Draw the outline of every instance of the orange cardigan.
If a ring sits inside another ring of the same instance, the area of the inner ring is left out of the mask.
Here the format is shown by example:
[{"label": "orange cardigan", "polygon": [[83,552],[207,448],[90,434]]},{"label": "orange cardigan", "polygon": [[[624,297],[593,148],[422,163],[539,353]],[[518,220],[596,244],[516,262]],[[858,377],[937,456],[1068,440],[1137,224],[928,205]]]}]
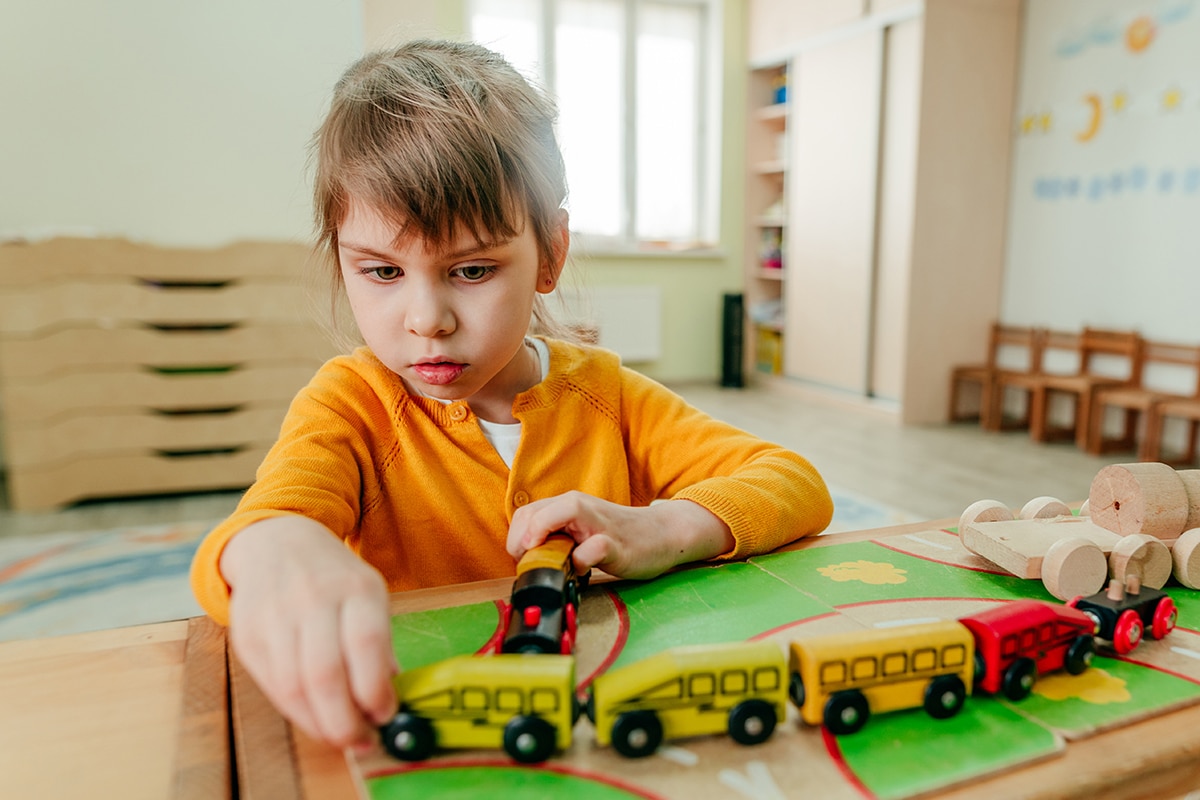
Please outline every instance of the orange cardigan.
[{"label": "orange cardigan", "polygon": [[522,437],[510,471],[485,438],[467,402],[444,403],[408,393],[401,380],[364,348],[326,363],[292,403],[279,436],[235,512],[205,537],[194,558],[190,581],[201,606],[218,622],[228,622],[229,588],[217,568],[222,550],[231,537],[251,523],[274,516],[300,514],[324,524],[385,577],[391,592],[514,575],[515,563],[504,547],[513,510],[532,500],[577,490],[623,505],[644,506],[660,498],[688,499],[704,507],[728,524],[737,546],[721,558],[739,558],[763,552],[827,527],[833,503],[821,477],[807,460],[705,415],[656,382],[621,365],[615,353],[549,339],[550,369],[544,380],[516,398],[512,413],[522,424]]}]

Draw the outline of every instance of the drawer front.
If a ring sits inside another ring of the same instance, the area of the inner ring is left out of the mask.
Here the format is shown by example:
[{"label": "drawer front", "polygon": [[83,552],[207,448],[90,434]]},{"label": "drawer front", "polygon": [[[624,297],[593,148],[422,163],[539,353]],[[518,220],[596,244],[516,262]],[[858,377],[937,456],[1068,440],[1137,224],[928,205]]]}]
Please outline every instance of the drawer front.
[{"label": "drawer front", "polygon": [[216,490],[241,490],[253,483],[255,471],[266,453],[266,447],[230,453],[214,453],[184,457],[147,454],[113,455],[77,459],[69,462],[35,468],[12,470],[9,474],[9,500],[12,508],[22,511],[40,510],[91,498]]},{"label": "drawer front", "polygon": [[313,359],[279,363],[240,365],[196,371],[177,371],[142,368],[79,371],[9,382],[5,388],[4,401],[5,418],[13,428],[32,423],[47,423],[60,418],[102,413],[138,411],[165,414],[211,411],[227,411],[261,405],[286,405],[313,376],[321,362]]}]

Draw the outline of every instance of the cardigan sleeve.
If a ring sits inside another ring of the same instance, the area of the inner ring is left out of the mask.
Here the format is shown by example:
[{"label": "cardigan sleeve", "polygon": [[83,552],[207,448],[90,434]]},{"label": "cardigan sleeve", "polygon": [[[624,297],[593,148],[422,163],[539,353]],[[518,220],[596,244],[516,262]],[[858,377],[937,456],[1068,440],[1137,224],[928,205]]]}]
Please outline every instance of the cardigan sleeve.
[{"label": "cardigan sleeve", "polygon": [[685,400],[651,379],[622,366],[621,402],[635,503],[667,498],[691,500],[710,511],[729,526],[736,547],[718,558],[741,558],[769,551],[794,540],[823,531],[832,518],[833,503],[825,483],[813,465],[799,454],[761,439],[711,417],[688,404]]},{"label": "cardigan sleeve", "polygon": [[[356,529],[360,515],[364,468],[371,469],[371,450],[365,434],[372,429],[370,393],[354,391],[362,382],[352,369],[340,368],[331,361],[293,401],[283,423],[280,435],[257,470],[255,483],[246,492],[234,513],[206,536],[193,559],[190,578],[193,591],[201,607],[218,623],[227,624],[230,589],[219,571],[220,555],[231,538],[249,525],[265,519],[292,514],[305,516],[322,524],[344,540]],[[374,430],[388,430],[388,424],[374,426]]]}]

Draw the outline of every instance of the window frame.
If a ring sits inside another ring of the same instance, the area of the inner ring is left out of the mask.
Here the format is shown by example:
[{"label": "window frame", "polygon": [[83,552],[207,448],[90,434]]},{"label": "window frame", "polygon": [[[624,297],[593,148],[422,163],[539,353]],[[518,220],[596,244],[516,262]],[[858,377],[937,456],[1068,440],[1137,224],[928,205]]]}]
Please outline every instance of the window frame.
[{"label": "window frame", "polygon": [[[721,249],[721,205],[722,137],[723,45],[721,39],[722,0],[652,0],[657,5],[679,6],[696,9],[699,16],[694,101],[697,114],[691,122],[696,149],[692,170],[696,186],[692,199],[692,234],[686,239],[651,239],[638,232],[638,139],[637,44],[640,31],[640,0],[611,0],[621,7],[623,18],[621,34],[622,89],[620,114],[622,121],[619,233],[610,235],[573,229],[572,238],[591,254],[612,255],[687,254]],[[538,80],[555,96],[557,92],[556,40],[559,0],[531,0],[538,5]],[[470,31],[478,6],[471,0],[466,3],[466,26]]]}]

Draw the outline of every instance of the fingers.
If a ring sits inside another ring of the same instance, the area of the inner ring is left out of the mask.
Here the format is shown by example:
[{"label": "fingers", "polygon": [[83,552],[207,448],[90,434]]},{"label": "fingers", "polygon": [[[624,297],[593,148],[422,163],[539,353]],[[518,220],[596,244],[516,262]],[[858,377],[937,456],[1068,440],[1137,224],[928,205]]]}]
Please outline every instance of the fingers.
[{"label": "fingers", "polygon": [[582,541],[589,536],[596,525],[595,506],[607,502],[576,491],[572,491],[561,495],[536,501],[520,508],[514,514],[510,527],[506,546],[509,553],[518,559],[526,551],[542,543],[550,533],[562,530],[568,532],[578,541]]},{"label": "fingers", "polygon": [[581,574],[594,567],[602,566],[611,559],[614,544],[609,536],[592,536],[575,547],[572,555],[574,566],[577,573]]},{"label": "fingers", "polygon": [[356,705],[373,725],[382,725],[391,719],[397,710],[397,700],[391,679],[398,670],[392,645],[390,628],[386,611],[386,594],[384,594],[384,614],[379,614],[375,604],[357,600],[347,603],[343,611],[343,642],[347,655],[346,664],[350,691]]},{"label": "fingers", "polygon": [[339,747],[345,747],[368,736],[368,725],[352,694],[345,662],[346,656],[341,645],[340,614],[338,609],[330,609],[328,613],[320,613],[306,623],[300,630],[298,654],[302,667],[300,674],[302,691],[317,730],[318,738]]}]

